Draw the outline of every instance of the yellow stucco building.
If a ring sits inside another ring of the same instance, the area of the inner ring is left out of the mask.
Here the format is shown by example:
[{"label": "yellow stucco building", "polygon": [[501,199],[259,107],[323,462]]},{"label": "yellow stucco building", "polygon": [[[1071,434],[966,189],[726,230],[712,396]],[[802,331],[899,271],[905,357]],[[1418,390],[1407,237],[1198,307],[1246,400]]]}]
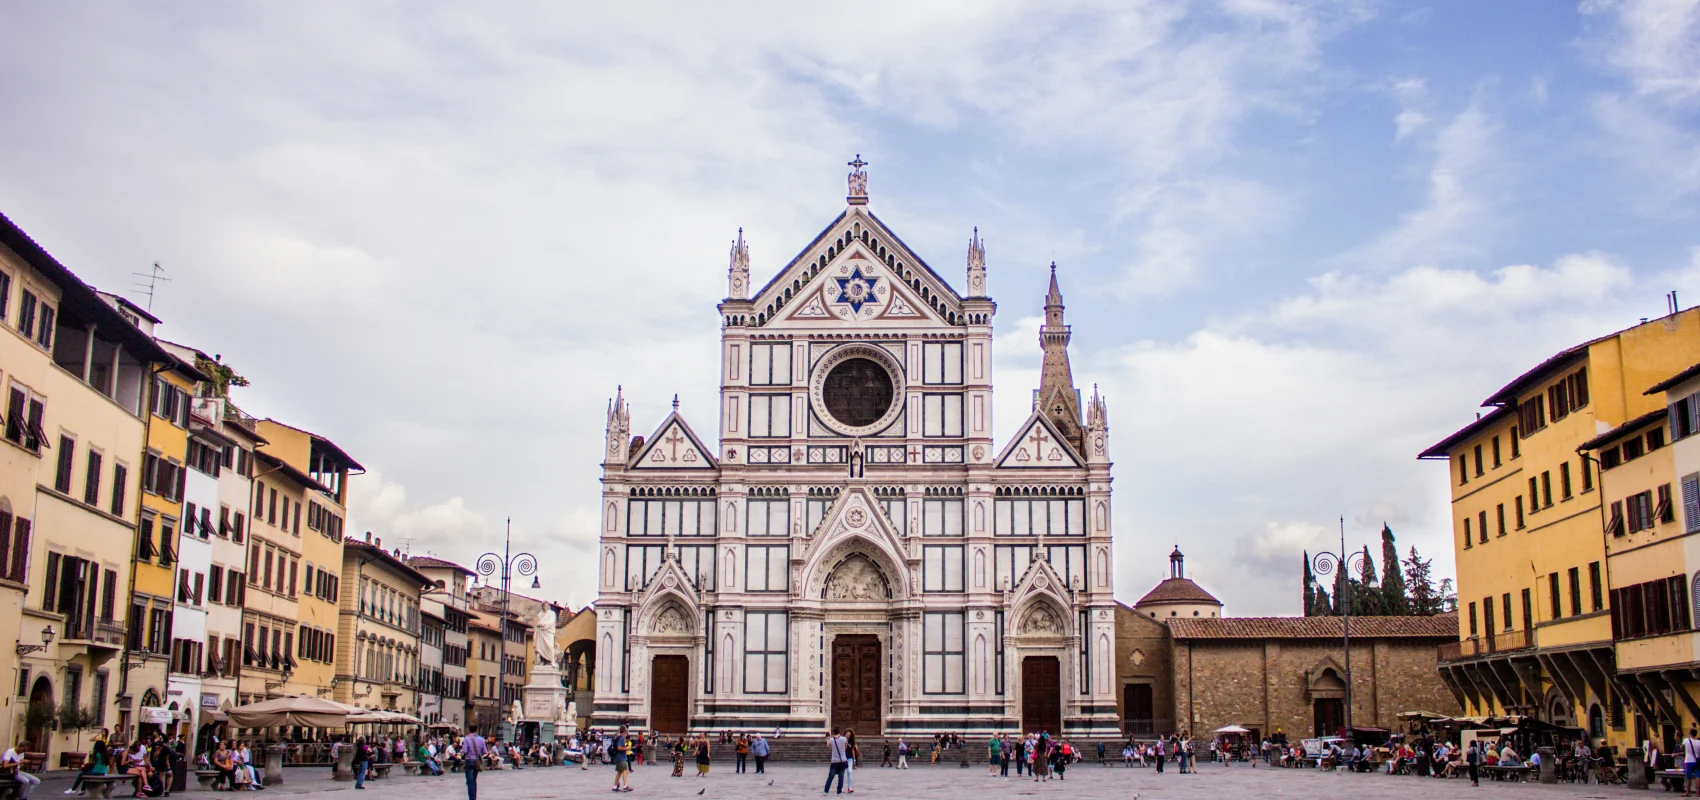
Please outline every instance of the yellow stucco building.
[{"label": "yellow stucco building", "polygon": [[256,431],[265,441],[259,452],[289,466],[293,479],[283,494],[288,527],[287,543],[296,547],[300,560],[300,587],[295,591],[294,664],[288,685],[298,692],[326,696],[332,695],[337,674],[336,660],[348,475],[364,469],[329,439],[267,418],[256,423]]},{"label": "yellow stucco building", "polygon": [[416,687],[419,668],[422,593],[435,587],[435,581],[407,564],[398,553],[384,550],[380,537],[369,541],[345,541],[343,550],[341,607],[338,634],[343,644],[338,647],[335,698],[338,702],[415,714],[419,711]]},{"label": "yellow stucco building", "polygon": [[94,726],[112,727],[120,740],[133,734],[133,696],[122,699],[124,628],[131,620],[130,594],[141,482],[149,382],[154,366],[172,361],[138,326],[143,311],[103,295],[86,285],[4,216],[0,216],[0,339],[0,381],[7,393],[0,457],[0,664],[17,689],[5,694],[0,733],[9,742],[22,735],[53,764],[76,745],[77,734],[28,709],[72,705],[92,711]]},{"label": "yellow stucco building", "polygon": [[256,449],[250,511],[248,560],[243,607],[243,660],[237,691],[243,704],[282,694],[316,694],[320,686],[306,685],[294,679],[301,663],[295,654],[300,606],[301,571],[303,556],[300,510],[309,494],[326,488],[286,461]]},{"label": "yellow stucco building", "polygon": [[1678,459],[1700,448],[1695,436],[1700,420],[1700,370],[1700,363],[1651,387],[1645,394],[1657,404],[1652,410],[1594,438],[1582,448],[1600,464],[1604,538],[1607,549],[1616,668],[1631,702],[1643,712],[1637,720],[1660,720],[1660,740],[1678,739],[1688,727],[1700,723],[1700,703],[1696,702],[1694,669],[1700,668],[1700,634],[1694,627],[1695,570],[1700,567],[1700,542],[1692,534],[1700,531],[1700,490],[1695,472],[1700,466],[1693,458]]},{"label": "yellow stucco building", "polygon": [[1700,310],[1691,309],[1570,347],[1515,378],[1483,403],[1493,410],[1421,454],[1422,458],[1445,459],[1448,465],[1460,615],[1460,643],[1442,648],[1440,674],[1472,715],[1531,714],[1556,724],[1586,727],[1595,736],[1621,746],[1638,740],[1636,726],[1657,729],[1658,709],[1644,702],[1643,684],[1618,673],[1613,637],[1600,472],[1578,449],[1601,434],[1662,407],[1661,400],[1644,395],[1647,388],[1700,359]]}]

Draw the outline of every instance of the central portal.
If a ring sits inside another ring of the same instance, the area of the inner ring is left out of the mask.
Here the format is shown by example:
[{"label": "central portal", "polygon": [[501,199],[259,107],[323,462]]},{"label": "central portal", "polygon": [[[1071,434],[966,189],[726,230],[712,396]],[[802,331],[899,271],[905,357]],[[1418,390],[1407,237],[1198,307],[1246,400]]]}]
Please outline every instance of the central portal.
[{"label": "central portal", "polygon": [[881,680],[881,643],[878,635],[839,635],[833,639],[832,662],[832,699],[831,726],[836,732],[850,727],[864,737],[882,735]]},{"label": "central portal", "polygon": [[1053,656],[1030,656],[1023,659],[1022,668],[1022,733],[1048,733],[1054,738],[1061,734],[1060,660]]}]

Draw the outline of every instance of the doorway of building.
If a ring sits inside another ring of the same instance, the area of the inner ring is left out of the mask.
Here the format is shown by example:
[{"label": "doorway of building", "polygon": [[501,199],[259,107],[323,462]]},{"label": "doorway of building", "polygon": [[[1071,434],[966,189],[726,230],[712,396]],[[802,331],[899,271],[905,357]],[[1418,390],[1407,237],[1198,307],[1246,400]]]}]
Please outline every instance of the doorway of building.
[{"label": "doorway of building", "polygon": [[27,713],[28,725],[25,736],[31,751],[44,753],[48,751],[48,737],[51,731],[53,704],[51,684],[44,675],[34,680],[29,697],[28,709],[34,713]]},{"label": "doorway of building", "polygon": [[1022,668],[1022,732],[1048,732],[1054,737],[1061,735],[1060,668],[1059,658],[1052,656],[1030,656],[1023,659]]},{"label": "doorway of building", "polygon": [[883,735],[881,699],[881,643],[878,635],[840,635],[833,638],[831,726],[834,730],[853,729],[862,737]]},{"label": "doorway of building", "polygon": [[689,721],[688,710],[689,662],[687,657],[682,655],[658,655],[653,658],[651,674],[651,729],[657,732],[673,734],[686,733]]},{"label": "doorway of building", "polygon": [[1313,736],[1318,737],[1334,736],[1339,735],[1344,725],[1344,706],[1342,698],[1318,698],[1313,701]]},{"label": "doorway of building", "polygon": [[1127,684],[1123,690],[1123,733],[1130,736],[1140,735],[1147,736],[1155,734],[1153,715],[1153,687],[1149,684]]}]

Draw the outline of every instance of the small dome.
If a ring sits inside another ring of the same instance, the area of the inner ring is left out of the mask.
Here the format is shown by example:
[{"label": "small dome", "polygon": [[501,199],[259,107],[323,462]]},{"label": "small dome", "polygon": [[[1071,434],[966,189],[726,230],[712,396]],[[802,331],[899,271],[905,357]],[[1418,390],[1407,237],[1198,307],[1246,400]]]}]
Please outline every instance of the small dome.
[{"label": "small dome", "polygon": [[1136,607],[1158,604],[1197,603],[1221,606],[1221,602],[1208,592],[1188,578],[1169,578],[1160,583],[1137,602]]}]

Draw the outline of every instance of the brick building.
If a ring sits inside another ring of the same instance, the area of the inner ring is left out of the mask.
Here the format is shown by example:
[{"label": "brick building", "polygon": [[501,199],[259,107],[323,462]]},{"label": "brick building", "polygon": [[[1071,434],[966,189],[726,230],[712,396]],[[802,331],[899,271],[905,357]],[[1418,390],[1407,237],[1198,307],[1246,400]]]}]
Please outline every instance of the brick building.
[{"label": "brick building", "polygon": [[[1221,617],[1221,603],[1184,575],[1184,559],[1178,550],[1171,554],[1171,575],[1132,607],[1116,604],[1117,704],[1124,734],[1149,737],[1181,729],[1203,734],[1229,724],[1239,724],[1259,736],[1280,731],[1297,738],[1335,734],[1344,723],[1345,683],[1340,617]],[[1456,614],[1431,617],[1355,617],[1352,621],[1353,725],[1394,729],[1398,712],[1420,710],[1449,714],[1462,713],[1459,699],[1437,674],[1437,647],[1458,637]]]},{"label": "brick building", "polygon": [[[1191,721],[1190,729],[1198,733],[1236,723],[1257,734],[1284,732],[1290,736],[1333,735],[1344,723],[1345,687],[1341,617],[1258,617],[1254,618],[1185,618],[1170,621],[1175,719]],[[1421,709],[1446,714],[1461,714],[1461,705],[1437,674],[1437,647],[1457,637],[1457,617],[1450,614],[1432,617],[1360,617],[1352,619],[1352,724],[1395,730],[1397,713]]]}]

